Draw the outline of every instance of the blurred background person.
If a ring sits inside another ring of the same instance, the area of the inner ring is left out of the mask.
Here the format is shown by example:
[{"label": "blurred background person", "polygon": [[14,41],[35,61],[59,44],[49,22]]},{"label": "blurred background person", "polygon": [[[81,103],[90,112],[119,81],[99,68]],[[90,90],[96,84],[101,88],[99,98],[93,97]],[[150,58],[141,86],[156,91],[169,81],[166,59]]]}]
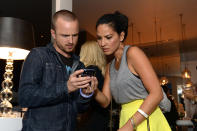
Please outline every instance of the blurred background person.
[{"label": "blurred background person", "polygon": [[[93,99],[92,99],[89,110],[85,113],[81,114],[79,114],[78,120],[78,124],[77,131],[107,131],[109,128],[109,117],[110,119],[109,112],[109,107],[107,108],[103,108]],[[106,59],[104,54],[102,50],[98,45],[96,41],[87,41],[81,46],[80,55],[80,61],[84,63],[85,67],[91,69],[95,69],[96,71],[96,77],[98,81],[98,89],[101,90],[102,90],[103,85],[104,81],[105,68],[106,64]]]},{"label": "blurred background person", "polygon": [[193,86],[186,90],[186,88],[183,92],[184,98],[185,107],[186,115],[186,119],[188,119],[192,121],[194,126],[194,129],[192,130],[197,131],[197,83],[195,84],[193,84]]},{"label": "blurred background person", "polygon": [[195,102],[195,97],[197,94],[197,84],[194,84],[194,85],[188,88],[186,88],[183,90],[184,100],[186,114],[186,118],[188,119],[192,119],[195,114],[197,114],[197,102]]},{"label": "blurred background person", "polygon": [[176,126],[177,128],[176,123],[176,122],[179,118],[179,115],[175,104],[174,97],[170,94],[170,90],[168,86],[166,85],[162,85],[162,87],[167,96],[171,103],[171,110],[169,112],[165,112],[164,115],[166,118],[172,130],[172,131],[176,131]]}]

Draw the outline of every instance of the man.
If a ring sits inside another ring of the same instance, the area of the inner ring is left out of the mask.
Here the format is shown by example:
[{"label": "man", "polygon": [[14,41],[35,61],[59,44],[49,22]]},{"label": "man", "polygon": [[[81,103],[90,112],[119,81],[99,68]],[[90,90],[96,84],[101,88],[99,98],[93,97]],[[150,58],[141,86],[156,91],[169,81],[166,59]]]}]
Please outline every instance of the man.
[{"label": "man", "polygon": [[163,113],[167,120],[172,130],[172,131],[176,131],[176,125],[177,127],[176,122],[179,118],[179,115],[175,104],[174,97],[170,94],[170,90],[168,86],[166,85],[162,85],[162,87],[167,96],[171,103],[171,108],[169,112],[165,112]]},{"label": "man", "polygon": [[193,123],[194,129],[193,127],[189,127],[188,130],[189,131],[191,130],[194,131],[192,130],[196,131],[197,129],[197,83],[194,84],[190,87],[188,87],[183,90],[184,100],[186,115],[186,119],[188,119],[192,121]]},{"label": "man", "polygon": [[[45,47],[34,48],[29,54],[26,59],[24,63],[21,75],[19,91],[19,104],[23,107],[27,107],[28,109],[24,116],[23,121],[23,131],[74,131],[75,126],[76,122],[76,116],[78,111],[82,111],[86,109],[91,95],[83,94],[83,92],[90,93],[92,92],[92,88],[96,87],[98,83],[95,77],[81,77],[80,74],[84,71],[79,69],[85,66],[80,62],[78,57],[73,54],[73,52],[77,43],[79,31],[79,23],[76,16],[72,12],[65,10],[60,10],[53,15],[52,22],[52,26],[51,33],[54,40],[53,44],[51,43]],[[79,93],[78,89],[82,89],[83,88],[82,93],[81,91],[82,97]],[[89,82],[91,82],[91,89],[89,83]]]},{"label": "man", "polygon": [[184,102],[185,106],[186,116],[188,119],[192,119],[195,114],[197,114],[197,102],[195,102],[195,98],[197,95],[197,84],[193,84],[193,86],[185,88],[183,91],[184,98]]}]

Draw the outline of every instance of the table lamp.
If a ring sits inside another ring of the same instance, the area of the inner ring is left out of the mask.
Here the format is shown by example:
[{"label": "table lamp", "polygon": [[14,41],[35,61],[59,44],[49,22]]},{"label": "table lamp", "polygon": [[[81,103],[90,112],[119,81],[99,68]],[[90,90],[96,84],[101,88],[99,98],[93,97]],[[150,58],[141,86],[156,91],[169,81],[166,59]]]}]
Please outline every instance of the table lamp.
[{"label": "table lamp", "polygon": [[13,84],[12,80],[13,76],[13,60],[24,60],[30,51],[29,50],[34,47],[35,44],[33,27],[32,24],[28,23],[28,22],[21,19],[10,17],[0,17],[0,59],[6,59],[5,73],[3,74],[4,79],[2,83],[2,89],[0,93],[1,102],[0,105],[2,112],[2,114],[9,114],[11,111],[13,107],[10,101],[12,98],[12,90]]}]

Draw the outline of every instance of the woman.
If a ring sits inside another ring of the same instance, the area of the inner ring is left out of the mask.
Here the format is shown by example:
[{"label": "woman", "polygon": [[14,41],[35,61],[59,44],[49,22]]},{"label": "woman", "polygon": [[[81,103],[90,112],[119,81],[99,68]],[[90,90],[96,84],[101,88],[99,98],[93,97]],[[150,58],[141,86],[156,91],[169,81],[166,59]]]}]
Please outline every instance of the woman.
[{"label": "woman", "polygon": [[133,131],[131,130],[144,131],[148,130],[153,131],[169,131],[171,130],[166,120],[158,106],[163,98],[162,88],[161,88],[157,77],[148,59],[145,55],[142,50],[137,47],[133,46],[125,46],[123,43],[127,36],[128,24],[128,18],[124,15],[118,12],[111,14],[106,14],[99,18],[96,24],[97,37],[97,41],[106,56],[113,56],[113,59],[110,64],[107,65],[105,77],[104,86],[102,92],[95,88],[95,98],[103,107],[107,107],[111,100],[111,94],[116,101],[122,105],[121,113],[120,116],[119,131]]},{"label": "woman", "polygon": [[[80,61],[82,61],[86,67],[87,68],[95,69],[96,71],[96,75],[98,82],[98,89],[101,90],[102,90],[104,79],[105,69],[106,65],[106,61],[104,53],[98,45],[96,41],[86,41],[82,46],[80,52]],[[103,108],[93,99],[91,102],[91,104],[89,110],[85,113],[80,115],[80,119],[77,131],[107,131],[109,124],[109,110],[105,108]]]}]

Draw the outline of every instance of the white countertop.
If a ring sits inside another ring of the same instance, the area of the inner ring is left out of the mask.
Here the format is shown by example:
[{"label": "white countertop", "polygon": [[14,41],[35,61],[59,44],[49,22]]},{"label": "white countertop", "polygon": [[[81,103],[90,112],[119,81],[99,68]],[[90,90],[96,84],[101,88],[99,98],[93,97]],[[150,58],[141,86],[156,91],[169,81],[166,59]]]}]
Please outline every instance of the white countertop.
[{"label": "white countertop", "polygon": [[191,120],[177,120],[176,123],[178,126],[193,126],[193,124]]},{"label": "white countertop", "polygon": [[21,131],[22,127],[22,118],[10,118],[0,117],[0,131]]}]

